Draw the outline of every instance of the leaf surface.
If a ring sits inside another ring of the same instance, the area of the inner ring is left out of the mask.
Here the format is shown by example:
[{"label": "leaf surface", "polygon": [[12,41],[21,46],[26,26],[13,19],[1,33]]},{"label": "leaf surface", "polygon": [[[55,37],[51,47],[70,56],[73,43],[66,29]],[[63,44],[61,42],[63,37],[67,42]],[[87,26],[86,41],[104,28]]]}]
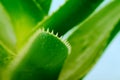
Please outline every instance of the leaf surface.
[{"label": "leaf surface", "polygon": [[9,16],[6,11],[2,4],[0,2],[0,41],[6,45],[7,45],[8,48],[12,50],[15,50],[16,42],[16,36],[14,32],[12,23]]},{"label": "leaf surface", "polygon": [[[17,45],[21,44],[20,42],[24,41],[24,38],[32,31],[33,27],[37,25],[37,23],[43,19],[47,14],[47,10],[49,10],[48,8],[50,7],[51,1],[52,0],[44,0],[46,1],[40,0],[1,0],[1,2],[4,7],[8,13],[11,19],[13,27],[17,37],[17,43],[18,43]],[[41,6],[42,5],[44,6]]]},{"label": "leaf surface", "polygon": [[[51,33],[38,30],[29,40],[28,43],[23,49],[16,57],[14,61],[8,67],[4,73],[6,75],[2,77],[5,78],[2,80],[57,80],[59,74],[65,59],[66,59],[67,56],[69,51],[68,46],[64,45],[67,43],[65,43],[59,39],[59,38],[52,34]],[[8,77],[5,77],[6,76]]]},{"label": "leaf surface", "polygon": [[70,29],[76,25],[81,22],[93,12],[96,8],[103,0],[67,0],[65,4],[62,6],[54,13],[49,17],[48,17],[38,24],[37,28],[42,27],[44,27],[46,29],[54,30],[54,31],[59,33],[59,35],[63,35],[65,33]]},{"label": "leaf surface", "polygon": [[53,0],[34,0],[39,7],[41,7],[41,8],[44,12],[44,13],[48,14],[52,1]]},{"label": "leaf surface", "polygon": [[70,43],[72,47],[71,53],[69,57],[67,59],[60,75],[59,80],[76,80],[82,78],[92,67],[96,62],[97,60],[101,55],[108,44],[111,38],[110,36],[114,36],[111,34],[116,27],[115,25],[116,25],[120,18],[120,1],[113,1],[108,5],[99,11],[100,12],[95,13],[92,15],[86,20],[81,24],[76,27],[76,30],[74,27],[73,33],[70,34],[68,38],[67,38]]},{"label": "leaf surface", "polygon": [[0,42],[0,80],[1,80],[2,73],[8,65],[13,59],[14,55],[15,56],[13,52],[8,49],[5,45],[2,45],[4,44]]}]

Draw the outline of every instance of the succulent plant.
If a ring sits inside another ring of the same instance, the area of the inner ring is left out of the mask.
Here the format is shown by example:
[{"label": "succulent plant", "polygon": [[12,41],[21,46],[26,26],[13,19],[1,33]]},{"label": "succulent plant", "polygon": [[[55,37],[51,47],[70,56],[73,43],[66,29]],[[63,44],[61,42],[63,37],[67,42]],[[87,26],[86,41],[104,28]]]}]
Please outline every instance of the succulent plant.
[{"label": "succulent plant", "polygon": [[83,78],[92,68],[99,59],[103,53],[105,49],[109,44],[117,33],[119,32],[120,28],[119,24],[120,16],[120,0],[115,0],[111,1],[102,8],[98,9],[99,5],[104,1],[102,0],[65,0],[65,3],[60,6],[58,10],[54,11],[50,16],[49,11],[51,7],[52,0],[0,0],[0,80],[78,80]]}]

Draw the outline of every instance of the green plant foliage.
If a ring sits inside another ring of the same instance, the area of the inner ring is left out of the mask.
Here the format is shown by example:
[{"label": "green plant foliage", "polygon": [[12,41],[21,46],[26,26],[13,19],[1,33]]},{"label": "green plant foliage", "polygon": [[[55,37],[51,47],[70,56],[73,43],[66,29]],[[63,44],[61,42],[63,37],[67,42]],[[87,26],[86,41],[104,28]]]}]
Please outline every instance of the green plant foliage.
[{"label": "green plant foliage", "polygon": [[85,19],[85,18],[89,16],[89,14],[93,12],[96,8],[103,0],[67,0],[65,4],[62,6],[61,6],[59,10],[54,13],[52,14],[54,15],[52,15],[43,21],[38,25],[38,29],[40,27],[44,27],[46,29],[54,30],[55,32],[59,32],[59,35],[63,35],[65,33],[70,29]]},{"label": "green plant foliage", "polygon": [[92,15],[85,21],[79,25],[77,27],[72,33],[73,34],[69,35],[68,40],[72,47],[71,54],[67,59],[60,76],[59,80],[76,80],[84,76],[91,68],[96,62],[96,60],[100,57],[103,52],[105,48],[108,44],[107,44],[111,38],[110,36],[114,36],[110,34],[114,31],[113,30],[118,26],[115,26],[117,22],[118,22],[120,18],[120,13],[119,15],[120,9],[120,2],[118,1],[113,1],[103,9],[96,13],[96,12]]},{"label": "green plant foliage", "polygon": [[120,30],[120,19],[119,21],[113,30],[110,35],[111,35],[107,44],[109,45],[109,44],[116,35]]},{"label": "green plant foliage", "polygon": [[4,44],[0,42],[0,80],[1,80],[2,74],[2,73],[6,67],[7,65],[8,67],[9,61],[10,63],[13,59],[14,55],[15,54],[8,49],[8,47],[7,49],[5,45],[2,45]]},{"label": "green plant foliage", "polygon": [[48,14],[52,0],[34,0],[39,7],[41,7],[42,11],[44,11],[45,14],[46,12],[46,16]]},{"label": "green plant foliage", "polygon": [[[51,15],[47,15],[51,6],[52,0],[0,0],[0,80],[80,80],[84,78],[84,77],[90,70],[95,64],[102,54],[105,49],[109,44],[114,37],[120,30],[120,0],[114,0],[110,3],[104,7],[97,11],[96,10],[103,0],[68,0],[61,6],[60,6],[58,10]],[[53,29],[54,33],[52,31]]]},{"label": "green plant foliage", "polygon": [[9,17],[2,4],[0,4],[0,42],[1,40],[3,44],[4,43],[6,45],[8,45],[6,46],[13,50],[15,50],[16,42],[16,36],[15,36],[13,28],[12,29],[13,26]]},{"label": "green plant foliage", "polygon": [[[35,0],[1,0],[2,5],[4,5],[4,7],[9,14],[10,18],[11,18],[12,24],[15,30],[17,38],[18,39],[17,42],[19,42],[19,43],[23,41],[25,37],[26,37],[33,27],[47,15],[47,11],[49,10],[49,5],[50,7],[51,0],[45,0],[47,1],[38,0],[42,2],[39,3]],[[45,5],[41,5],[43,4],[45,3]]]},{"label": "green plant foliage", "polygon": [[10,51],[8,50],[7,52],[7,49],[5,47],[4,48],[0,42],[0,68],[3,67],[4,68],[8,62],[9,61],[11,61],[8,59],[13,59],[11,58],[15,55]]},{"label": "green plant foliage", "polygon": [[[68,54],[69,50],[67,44],[62,41],[56,36],[48,32],[44,32],[44,31],[39,30],[29,39],[28,43],[22,51],[16,56],[15,60],[13,60],[12,64],[8,67],[7,72],[3,73],[5,74],[6,77],[3,78],[6,78],[2,80],[57,80],[59,73],[66,58]],[[6,76],[6,74],[7,74],[9,75]]]}]

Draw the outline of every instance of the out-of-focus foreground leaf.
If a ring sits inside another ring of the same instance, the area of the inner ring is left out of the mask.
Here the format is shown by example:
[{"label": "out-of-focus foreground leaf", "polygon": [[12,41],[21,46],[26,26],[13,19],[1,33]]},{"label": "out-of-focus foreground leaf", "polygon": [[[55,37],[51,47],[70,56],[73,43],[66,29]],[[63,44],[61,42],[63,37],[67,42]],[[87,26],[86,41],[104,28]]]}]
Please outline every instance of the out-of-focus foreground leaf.
[{"label": "out-of-focus foreground leaf", "polygon": [[[44,18],[47,14],[47,12],[48,14],[47,9],[48,11],[51,3],[51,0],[45,0],[47,1],[39,0],[35,1],[37,0],[2,0],[0,1],[8,13],[11,19],[13,27],[14,27],[17,38],[17,43],[18,41],[21,45],[20,41],[21,43],[24,39],[32,29],[35,25],[36,27],[36,24]],[[4,27],[3,25],[2,27]]]},{"label": "out-of-focus foreground leaf", "polygon": [[[108,42],[106,43],[106,47],[109,46],[110,43],[116,35],[120,30],[120,19],[119,21],[113,30],[110,34],[110,36]],[[84,75],[82,79],[81,77],[80,80],[84,80],[84,77],[88,74],[90,73],[88,73]],[[94,64],[93,63],[93,65],[94,65]]]},{"label": "out-of-focus foreground leaf", "polygon": [[16,57],[13,61],[8,67],[4,73],[3,79],[1,80],[57,80],[59,74],[63,64],[69,52],[69,48],[68,48],[67,44],[62,41],[56,36],[48,32],[44,32],[44,31],[39,30],[29,39],[27,44],[23,49]]},{"label": "out-of-focus foreground leaf", "polygon": [[65,33],[71,28],[76,25],[80,22],[82,21],[92,13],[96,8],[103,0],[67,0],[65,4],[62,6],[54,13],[49,17],[48,17],[44,20],[38,24],[37,28],[42,27],[44,27],[46,29],[54,30],[54,31],[59,33],[59,35],[63,35]]},{"label": "out-of-focus foreground leaf", "polygon": [[74,32],[68,37],[68,40],[70,43],[72,47],[71,55],[67,58],[67,59],[60,75],[59,80],[76,80],[82,78],[92,67],[96,62],[99,57],[100,57],[104,50],[111,38],[110,36],[114,36],[110,34],[112,33],[112,31],[118,26],[115,26],[120,18],[120,1],[118,0],[117,2],[117,0],[112,2],[111,3],[99,11],[100,12],[95,13],[92,15],[85,21],[81,24],[76,27],[77,28],[72,30],[75,30],[70,32]]},{"label": "out-of-focus foreground leaf", "polygon": [[15,50],[16,43],[16,39],[13,28],[11,27],[13,26],[9,17],[1,3],[0,4],[0,42],[1,40],[3,44],[7,45],[8,48],[12,50]]},{"label": "out-of-focus foreground leaf", "polygon": [[8,48],[7,49],[5,45],[2,45],[4,44],[0,42],[0,80],[1,80],[2,73],[3,71],[9,63],[9,62],[13,60],[14,54],[15,53],[11,52]]},{"label": "out-of-focus foreground leaf", "polygon": [[44,11],[44,13],[48,14],[52,0],[33,0],[36,2],[37,6],[41,7],[42,11]]}]

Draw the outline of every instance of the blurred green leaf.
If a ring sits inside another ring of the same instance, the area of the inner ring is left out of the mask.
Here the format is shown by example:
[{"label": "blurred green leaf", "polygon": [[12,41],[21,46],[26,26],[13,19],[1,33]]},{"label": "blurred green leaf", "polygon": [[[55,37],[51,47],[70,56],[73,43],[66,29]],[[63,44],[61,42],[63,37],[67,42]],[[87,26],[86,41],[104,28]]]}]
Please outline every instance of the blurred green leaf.
[{"label": "blurred green leaf", "polygon": [[67,56],[69,51],[68,46],[64,45],[67,44],[62,41],[56,36],[48,32],[44,32],[44,31],[39,30],[29,39],[28,43],[23,49],[16,57],[8,68],[4,73],[3,80],[57,80],[59,73],[65,60]]},{"label": "blurred green leaf", "polygon": [[[50,16],[48,16],[48,12],[51,4],[51,0],[0,0],[0,80],[57,80],[62,67],[65,60],[69,52],[68,44],[60,39],[56,36],[55,35],[48,32],[37,30],[35,29],[42,28],[49,29],[59,33],[59,37],[60,36],[64,34],[70,29],[76,25],[79,25],[74,28],[75,29],[70,30],[71,35],[67,35],[67,38],[70,43],[72,47],[72,51],[71,54],[67,59],[64,66],[59,78],[59,80],[73,80],[82,79],[86,74],[92,67],[94,65],[110,42],[116,34],[120,29],[119,23],[115,26],[118,21],[119,19],[120,21],[120,13],[119,15],[120,9],[120,1],[118,0],[114,1],[98,12],[94,12],[89,18],[87,18],[98,6],[103,0],[66,0],[66,3],[60,7],[57,11]],[[15,54],[18,53],[17,55]]]},{"label": "blurred green leaf", "polygon": [[54,13],[49,17],[48,17],[41,22],[39,23],[37,28],[41,27],[45,27],[43,28],[53,30],[56,32],[59,32],[59,35],[62,35],[68,31],[68,30],[82,21],[92,13],[96,8],[103,0],[67,0],[65,4],[59,8],[59,10]]},{"label": "blurred green leaf", "polygon": [[48,14],[48,10],[49,11],[52,0],[34,0],[39,7],[41,7],[41,8],[44,12],[44,13]]},{"label": "blurred green leaf", "polygon": [[120,30],[120,19],[119,21],[112,32],[111,32],[110,36],[111,35],[109,39],[108,44],[109,46],[109,44],[113,39]]},{"label": "blurred green leaf", "polygon": [[[110,34],[109,40],[107,41],[105,49],[107,46],[109,46],[110,42],[113,40],[117,33],[119,33],[120,29],[120,20],[115,27]],[[85,80],[83,78],[88,74],[90,73],[88,73],[84,75],[82,79],[81,77],[80,80]],[[93,65],[94,65],[94,64],[93,63]]]},{"label": "blurred green leaf", "polygon": [[9,62],[11,62],[13,60],[14,54],[14,53],[9,50],[5,45],[2,45],[4,44],[0,42],[0,80],[1,80],[2,73],[7,66],[8,66]]},{"label": "blurred green leaf", "polygon": [[67,59],[60,75],[59,80],[76,80],[82,78],[92,67],[96,62],[101,55],[108,44],[108,43],[113,35],[111,35],[114,30],[117,26],[115,26],[120,18],[120,1],[113,1],[108,5],[99,11],[100,12],[95,13],[92,15],[82,23],[72,30],[75,30],[73,31],[71,30],[72,33],[70,34],[68,38],[67,38],[70,43],[72,47],[72,51],[70,55]]},{"label": "blurred green leaf", "polygon": [[9,62],[11,61],[13,54],[11,51],[6,49],[6,47],[4,47],[0,42],[0,71],[1,73],[1,68],[7,67],[6,66],[8,63]]},{"label": "blurred green leaf", "polygon": [[[37,1],[35,0],[2,0],[0,1],[8,13],[11,19],[12,23],[12,24],[14,27],[17,38],[17,42],[21,42],[25,40],[23,39],[29,34],[27,33],[31,32],[32,28],[47,15],[47,13],[46,13],[49,7],[50,7],[51,1],[51,0],[42,1],[42,0],[40,1],[42,2],[38,3],[38,0]],[[46,3],[45,4],[45,5],[42,4]],[[41,6],[42,5],[44,6]]]},{"label": "blurred green leaf", "polygon": [[8,45],[6,46],[10,48],[8,49],[15,50],[16,42],[16,36],[14,32],[12,23],[9,16],[5,10],[2,4],[0,2],[0,41],[6,45]]}]

